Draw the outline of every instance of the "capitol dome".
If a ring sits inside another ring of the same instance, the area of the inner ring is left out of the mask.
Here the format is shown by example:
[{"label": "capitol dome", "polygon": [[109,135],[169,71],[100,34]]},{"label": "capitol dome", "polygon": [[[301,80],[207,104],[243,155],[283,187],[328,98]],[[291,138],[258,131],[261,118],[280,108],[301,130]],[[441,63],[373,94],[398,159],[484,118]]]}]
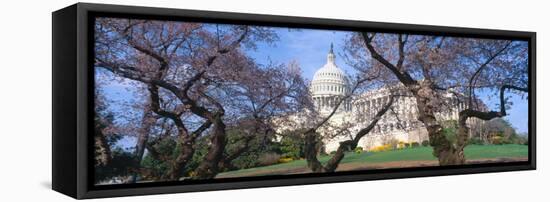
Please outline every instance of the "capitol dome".
[{"label": "capitol dome", "polygon": [[330,50],[327,56],[327,62],[325,65],[315,72],[311,85],[311,90],[314,96],[319,95],[345,95],[348,90],[348,80],[346,74],[336,65],[335,60],[335,56],[333,52],[333,48],[332,43]]},{"label": "capitol dome", "polygon": [[[336,65],[335,60],[335,55],[333,51],[333,45],[331,44],[330,50],[327,56],[327,60],[326,64],[316,71],[313,77],[310,89],[312,93],[313,99],[316,104],[317,108],[322,112],[330,112],[332,107],[336,104],[337,98],[343,96],[347,94],[349,90],[348,79],[345,73]],[[344,110],[348,110],[347,103],[340,107]]]}]

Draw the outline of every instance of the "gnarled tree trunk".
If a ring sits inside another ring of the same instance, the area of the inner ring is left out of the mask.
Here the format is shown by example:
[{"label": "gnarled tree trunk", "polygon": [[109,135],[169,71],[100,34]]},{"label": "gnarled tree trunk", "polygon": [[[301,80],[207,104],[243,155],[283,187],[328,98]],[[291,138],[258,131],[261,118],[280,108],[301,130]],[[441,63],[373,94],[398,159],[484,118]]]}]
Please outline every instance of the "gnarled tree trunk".
[{"label": "gnarled tree trunk", "polygon": [[415,97],[417,103],[418,113],[418,120],[422,122],[428,131],[429,140],[430,144],[433,148],[433,155],[437,157],[440,165],[455,165],[464,164],[464,157],[462,149],[456,148],[451,141],[450,142],[443,133],[443,126],[436,120],[435,114],[438,102],[436,102],[437,96],[435,91],[431,88],[432,84],[428,81],[424,81],[415,86],[408,87]]},{"label": "gnarled tree trunk", "polygon": [[[152,112],[152,111],[146,109],[145,111],[144,109],[144,115],[141,122],[142,122],[142,127],[139,131],[139,135],[136,144],[136,149],[134,153],[135,162],[135,166],[133,166],[137,169],[140,168],[143,157],[149,137],[150,130],[153,124],[154,124],[153,120],[154,118]],[[137,179],[138,173],[134,173],[130,179],[130,182],[135,183]]]},{"label": "gnarled tree trunk", "polygon": [[179,154],[176,158],[175,160],[170,162],[170,165],[168,170],[162,178],[164,179],[175,180],[179,180],[180,177],[182,173],[181,173],[187,164],[192,158],[195,152],[195,150],[193,146],[195,141],[195,137],[190,135],[181,135],[178,141],[181,150]]},{"label": "gnarled tree trunk", "polygon": [[417,103],[418,115],[418,120],[424,124],[428,132],[430,144],[433,148],[433,155],[438,158],[440,165],[452,165],[463,164],[464,162],[463,152],[454,148],[451,141],[448,140],[443,133],[443,128],[440,123],[436,120],[435,113],[439,105],[437,96],[435,90],[435,85],[431,82],[429,73],[423,68],[424,80],[420,81],[415,80],[409,73],[403,70],[403,66],[405,58],[405,44],[407,43],[408,37],[401,34],[398,35],[398,49],[399,53],[397,62],[395,65],[381,55],[374,47],[372,43],[375,35],[370,35],[364,31],[361,35],[365,43],[366,47],[370,53],[372,58],[379,62],[394,74],[397,78],[414,96]]},{"label": "gnarled tree trunk", "polygon": [[316,133],[314,129],[310,129],[304,133],[305,137],[305,154],[308,166],[314,173],[327,172],[334,172],[338,168],[339,164],[345,156],[345,152],[355,150],[361,138],[368,134],[376,125],[382,117],[391,107],[394,101],[394,96],[392,95],[389,100],[376,114],[373,119],[368,125],[357,132],[353,138],[353,139],[340,142],[339,146],[334,154],[323,167],[322,163],[317,159],[318,147],[318,138]]},{"label": "gnarled tree trunk", "polygon": [[210,145],[208,151],[206,155],[195,171],[197,175],[192,178],[196,179],[209,179],[213,178],[218,174],[219,170],[219,163],[222,161],[226,143],[225,125],[222,120],[221,116],[215,116],[213,122],[213,127],[211,133]]},{"label": "gnarled tree trunk", "polygon": [[315,173],[325,172],[325,169],[317,157],[318,151],[317,144],[318,146],[318,138],[316,133],[314,129],[310,129],[304,133],[305,142],[304,153],[307,163],[308,167]]},{"label": "gnarled tree trunk", "polygon": [[95,162],[96,166],[98,165],[105,166],[111,163],[112,158],[111,154],[111,150],[106,138],[102,132],[97,132],[97,130],[94,139],[95,145],[94,143],[95,153]]}]

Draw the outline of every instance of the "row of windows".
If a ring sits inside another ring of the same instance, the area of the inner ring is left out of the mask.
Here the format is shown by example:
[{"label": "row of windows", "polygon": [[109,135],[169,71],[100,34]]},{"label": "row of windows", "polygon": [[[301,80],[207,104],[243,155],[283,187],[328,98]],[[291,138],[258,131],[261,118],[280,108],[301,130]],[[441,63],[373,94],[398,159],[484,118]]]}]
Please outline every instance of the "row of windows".
[{"label": "row of windows", "polygon": [[342,79],[344,78],[343,75],[335,73],[321,73],[318,75],[323,76],[335,76],[339,78],[343,78]]},{"label": "row of windows", "polygon": [[380,125],[377,124],[375,127],[373,132],[377,133],[384,132],[389,132],[395,130],[400,130],[404,128],[416,128],[420,126],[419,122],[415,121],[402,121],[398,123],[392,123]]},{"label": "row of windows", "polygon": [[327,86],[323,85],[321,86],[314,86],[313,89],[315,91],[331,91],[342,92],[346,92],[346,91],[345,87],[341,86]]},{"label": "row of windows", "polygon": [[[317,102],[316,107],[317,105],[317,110],[326,109],[327,107],[331,109],[332,110],[336,105],[336,100],[328,100],[324,102],[320,100],[315,101]],[[352,108],[350,103],[348,102],[344,102],[346,103],[342,103],[339,107],[339,109],[347,111],[351,111]]]},{"label": "row of windows", "polygon": [[331,83],[342,84],[343,82],[342,80],[332,79],[322,78],[324,79],[317,79],[312,82],[313,83]]}]

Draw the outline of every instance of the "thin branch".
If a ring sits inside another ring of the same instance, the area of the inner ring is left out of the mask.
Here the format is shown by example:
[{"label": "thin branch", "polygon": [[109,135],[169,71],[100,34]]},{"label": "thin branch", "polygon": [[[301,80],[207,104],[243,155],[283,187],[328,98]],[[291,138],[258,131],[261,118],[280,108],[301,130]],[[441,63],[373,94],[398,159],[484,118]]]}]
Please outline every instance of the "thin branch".
[{"label": "thin branch", "polygon": [[172,112],[161,109],[160,104],[160,100],[161,100],[159,96],[158,86],[153,85],[149,85],[148,88],[150,95],[151,103],[151,107],[152,111],[161,116],[171,119],[179,129],[185,131],[187,134],[187,130],[183,122],[177,113]]},{"label": "thin branch", "polygon": [[[376,51],[372,44],[374,36],[370,37],[369,37],[367,32],[361,32],[362,36],[364,40],[366,46],[370,53],[372,58],[383,64],[385,66],[396,75],[396,76],[401,82],[407,86],[416,84],[416,81],[407,73],[403,71],[402,73],[401,68],[394,65],[383,57],[383,56]],[[404,56],[404,52],[400,52],[400,58]],[[401,43],[403,47],[405,42],[400,40],[400,44]]]},{"label": "thin branch", "polygon": [[528,88],[524,87],[520,87],[511,85],[503,85],[500,89],[500,111],[493,111],[485,112],[469,108],[464,110],[459,113],[460,119],[459,121],[465,121],[467,118],[474,117],[484,120],[490,120],[494,118],[506,116],[507,115],[506,108],[506,100],[505,95],[504,95],[506,90],[511,89],[523,92],[528,92]]},{"label": "thin branch", "polygon": [[472,105],[473,96],[474,92],[472,87],[477,79],[478,75],[482,72],[482,70],[486,67],[505,50],[508,48],[511,43],[512,42],[508,42],[504,47],[500,49],[477,68],[476,72],[473,74],[469,81],[469,93],[468,108],[470,108],[474,105]]}]

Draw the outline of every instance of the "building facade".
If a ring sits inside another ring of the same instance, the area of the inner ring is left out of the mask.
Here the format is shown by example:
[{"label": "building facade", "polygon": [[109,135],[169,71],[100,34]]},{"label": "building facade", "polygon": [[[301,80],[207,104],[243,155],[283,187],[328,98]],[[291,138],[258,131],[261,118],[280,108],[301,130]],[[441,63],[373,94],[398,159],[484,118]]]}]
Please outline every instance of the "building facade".
[{"label": "building facade", "polygon": [[[418,119],[418,111],[415,98],[401,84],[396,86],[380,88],[352,96],[348,99],[342,101],[327,123],[328,127],[321,127],[317,132],[321,134],[325,152],[329,153],[336,150],[340,142],[351,139],[356,132],[370,124],[376,114],[389,100],[392,94],[405,95],[396,97],[392,106],[392,110],[387,111],[368,134],[361,139],[358,146],[366,150],[392,142],[415,143],[420,144],[428,139],[428,133],[425,127]],[[343,70],[338,67],[332,44],[327,57],[327,63],[316,71],[311,82],[310,91],[316,114],[326,117],[333,111],[343,97],[349,94],[351,90],[350,80]],[[458,120],[460,111],[465,109],[465,104],[452,93],[441,94],[443,108],[436,114],[436,118],[444,125]],[[297,129],[308,122],[303,117],[309,117],[307,112],[300,112],[289,117],[285,117],[286,122],[279,124],[280,129]],[[469,126],[484,124],[480,119],[468,119]]]}]

